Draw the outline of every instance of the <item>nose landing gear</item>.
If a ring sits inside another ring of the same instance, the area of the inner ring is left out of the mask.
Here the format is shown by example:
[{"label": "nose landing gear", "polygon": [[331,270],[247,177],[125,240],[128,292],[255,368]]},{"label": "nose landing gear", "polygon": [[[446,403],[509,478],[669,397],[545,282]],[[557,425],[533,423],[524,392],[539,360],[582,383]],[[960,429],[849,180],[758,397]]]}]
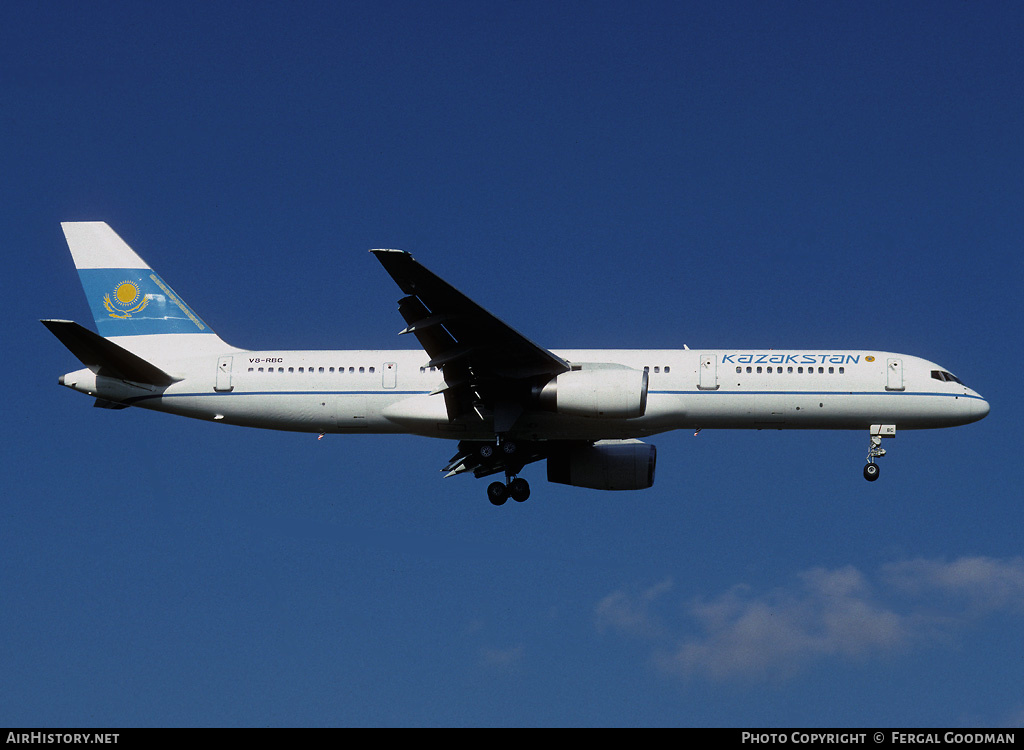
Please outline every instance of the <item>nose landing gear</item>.
[{"label": "nose landing gear", "polygon": [[870,444],[866,464],[863,471],[864,478],[868,481],[872,482],[877,480],[880,474],[880,469],[878,465],[874,463],[874,459],[882,457],[886,454],[886,450],[881,447],[882,437],[895,437],[896,431],[896,425],[870,425]]}]

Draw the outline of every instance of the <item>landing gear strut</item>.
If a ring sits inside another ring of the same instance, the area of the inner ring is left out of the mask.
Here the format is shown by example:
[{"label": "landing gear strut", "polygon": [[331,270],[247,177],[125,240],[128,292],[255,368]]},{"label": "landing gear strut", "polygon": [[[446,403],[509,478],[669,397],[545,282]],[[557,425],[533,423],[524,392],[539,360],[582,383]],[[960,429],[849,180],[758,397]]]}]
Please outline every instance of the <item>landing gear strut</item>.
[{"label": "landing gear strut", "polygon": [[868,481],[872,482],[877,480],[880,474],[880,469],[878,465],[874,463],[874,459],[882,457],[886,454],[886,450],[881,447],[882,437],[895,437],[896,429],[896,425],[870,425],[870,445],[866,464],[863,471],[864,478]]}]

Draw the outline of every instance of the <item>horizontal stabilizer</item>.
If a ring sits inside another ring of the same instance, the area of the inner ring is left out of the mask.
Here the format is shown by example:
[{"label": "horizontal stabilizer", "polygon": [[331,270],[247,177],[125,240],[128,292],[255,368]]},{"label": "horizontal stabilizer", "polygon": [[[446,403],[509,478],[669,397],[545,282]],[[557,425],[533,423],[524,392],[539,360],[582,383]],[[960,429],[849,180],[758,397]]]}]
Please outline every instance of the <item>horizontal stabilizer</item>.
[{"label": "horizontal stabilizer", "polygon": [[167,386],[178,380],[147,361],[75,322],[60,320],[40,320],[86,367],[98,368],[97,374],[119,379],[160,386]]}]

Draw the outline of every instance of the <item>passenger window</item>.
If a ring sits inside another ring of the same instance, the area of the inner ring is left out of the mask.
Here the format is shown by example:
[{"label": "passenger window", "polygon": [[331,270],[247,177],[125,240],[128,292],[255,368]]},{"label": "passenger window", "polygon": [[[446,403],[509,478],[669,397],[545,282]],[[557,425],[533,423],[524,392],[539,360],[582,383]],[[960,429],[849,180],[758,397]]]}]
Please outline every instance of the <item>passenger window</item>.
[{"label": "passenger window", "polygon": [[767,368],[767,373],[770,374],[773,372],[773,368],[770,366],[768,367]]},{"label": "passenger window", "polygon": [[664,369],[665,374],[669,374],[670,372],[670,368],[669,366],[665,366]]},{"label": "passenger window", "polygon": [[845,369],[844,367],[840,367],[839,370],[839,374],[843,374],[845,373]]},{"label": "passenger window", "polygon": [[829,374],[834,374],[834,367],[829,366],[831,367],[828,368]]},{"label": "passenger window", "polygon": [[752,369],[749,365],[746,369],[747,374],[748,374],[752,373]]},{"label": "passenger window", "polygon": [[736,369],[736,373],[740,373],[742,372],[742,368],[739,366],[737,366]]},{"label": "passenger window", "polygon": [[793,373],[793,369],[791,365],[787,369],[787,371],[790,375],[791,374]]}]

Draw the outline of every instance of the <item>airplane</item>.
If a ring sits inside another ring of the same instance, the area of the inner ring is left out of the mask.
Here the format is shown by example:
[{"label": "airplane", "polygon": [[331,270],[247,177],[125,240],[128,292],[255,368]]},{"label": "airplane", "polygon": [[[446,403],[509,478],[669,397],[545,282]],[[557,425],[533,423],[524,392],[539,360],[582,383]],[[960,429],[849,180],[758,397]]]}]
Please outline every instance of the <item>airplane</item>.
[{"label": "airplane", "polygon": [[972,424],[989,414],[989,403],[945,368],[916,356],[873,350],[738,349],[682,350],[547,350],[498,319],[399,249],[370,250],[402,292],[397,310],[423,350],[297,351],[244,350],[227,344],[105,222],[63,222],[62,227],[99,333],[66,319],[41,321],[86,367],[59,377],[59,384],[95,398],[94,406],[112,409],[136,407],[231,425],[324,434],[403,433],[457,441],[457,452],[443,469],[447,476],[471,473],[478,478],[504,474],[504,481],[490,482],[486,494],[493,505],[528,499],[531,485],[520,474],[526,465],[545,460],[549,482],[602,490],[639,490],[653,486],[657,449],[641,439],[675,429],[799,429],[866,430],[870,439],[864,478],[877,481],[883,440],[901,431]]}]

